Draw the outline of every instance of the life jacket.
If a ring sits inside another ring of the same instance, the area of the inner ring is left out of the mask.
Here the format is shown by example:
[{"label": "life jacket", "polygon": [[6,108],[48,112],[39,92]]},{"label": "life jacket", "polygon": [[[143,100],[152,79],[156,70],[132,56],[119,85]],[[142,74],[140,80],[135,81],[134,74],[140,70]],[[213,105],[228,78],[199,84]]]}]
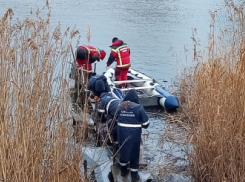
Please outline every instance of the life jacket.
[{"label": "life jacket", "polygon": [[85,46],[81,46],[79,47],[87,49],[89,57],[88,60],[90,60],[93,55],[98,55],[99,59],[101,57],[100,50],[98,48],[88,45],[83,45]]},{"label": "life jacket", "polygon": [[78,63],[78,67],[83,67],[84,69],[84,71],[88,72],[92,72],[92,66],[90,62],[89,64],[89,61],[93,55],[98,55],[99,59],[101,57],[100,52],[100,50],[99,49],[89,45],[86,45],[78,47],[81,49],[86,49],[88,52],[88,58],[83,60],[79,59],[77,59]]},{"label": "life jacket", "polygon": [[[115,57],[116,59],[117,64],[116,67],[121,68],[127,68],[131,66],[130,59],[130,50],[129,46],[125,43],[122,43],[124,42],[120,40],[115,42],[109,47],[111,47],[111,51]],[[118,44],[120,44],[121,42],[121,45],[118,46]]]}]

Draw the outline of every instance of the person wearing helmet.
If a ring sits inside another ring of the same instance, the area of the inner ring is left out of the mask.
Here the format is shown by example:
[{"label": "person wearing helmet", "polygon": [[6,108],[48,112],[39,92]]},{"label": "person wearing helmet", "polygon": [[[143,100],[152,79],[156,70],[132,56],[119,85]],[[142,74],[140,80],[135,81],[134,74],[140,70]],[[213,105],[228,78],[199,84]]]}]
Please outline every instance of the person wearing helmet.
[{"label": "person wearing helmet", "polygon": [[[129,79],[127,77],[128,70],[131,65],[130,60],[130,49],[128,45],[122,40],[121,40],[116,37],[115,37],[112,39],[111,52],[107,62],[107,67],[108,67],[115,61],[116,61],[115,76],[117,80],[117,81],[121,81]],[[126,85],[127,84],[119,84],[118,87],[120,88]]]},{"label": "person wearing helmet", "polygon": [[88,45],[82,45],[84,46],[79,46],[77,49],[76,57],[77,65],[78,68],[83,68],[83,69],[85,73],[88,77],[88,79],[91,77],[92,73],[92,63],[94,63],[96,61],[100,62],[99,61],[104,59],[106,55],[106,52],[95,47]]},{"label": "person wearing helmet", "polygon": [[130,168],[131,174],[132,182],[135,182],[139,180],[138,170],[139,166],[140,151],[140,147],[142,128],[148,129],[149,123],[149,118],[146,113],[143,107],[139,102],[138,96],[135,90],[133,89],[128,91],[122,103],[118,106],[117,117],[118,121],[117,122],[117,126],[118,144],[120,149],[119,154],[119,159],[121,170],[121,176],[125,176],[129,173],[128,168]]}]

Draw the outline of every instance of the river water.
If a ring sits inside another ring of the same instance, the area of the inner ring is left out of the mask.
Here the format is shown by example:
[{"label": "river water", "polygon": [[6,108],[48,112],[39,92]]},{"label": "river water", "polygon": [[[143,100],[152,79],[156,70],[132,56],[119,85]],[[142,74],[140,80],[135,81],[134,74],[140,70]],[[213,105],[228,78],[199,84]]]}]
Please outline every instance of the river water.
[{"label": "river water", "polygon": [[[224,0],[206,1],[184,0],[133,0],[129,1],[121,0],[102,0],[86,1],[68,0],[50,0],[49,3],[52,9],[51,16],[51,26],[56,27],[60,23],[62,27],[75,27],[80,31],[81,39],[81,44],[88,44],[86,36],[89,24],[91,31],[91,37],[90,44],[102,49],[106,50],[107,54],[105,60],[97,64],[97,72],[103,72],[105,69],[106,61],[110,51],[109,46],[113,37],[116,36],[124,40],[131,48],[131,52],[132,68],[141,70],[148,75],[154,78],[160,82],[166,80],[170,84],[173,79],[178,76],[183,66],[190,65],[193,57],[193,44],[191,38],[193,29],[197,28],[197,36],[203,46],[207,45],[208,34],[211,21],[209,11],[219,10],[220,14],[218,20],[222,24],[224,20],[222,15],[225,11]],[[29,14],[31,8],[35,11],[37,6],[41,11],[45,4],[45,0],[1,0],[0,13],[1,17],[9,6],[14,10],[14,18],[25,19]],[[242,0],[236,0],[236,2],[241,4]],[[188,48],[188,52],[185,51],[184,47]]]},{"label": "river water", "polygon": [[[52,9],[51,16],[51,27],[54,28],[60,23],[62,28],[71,27],[75,26],[80,32],[81,38],[80,40],[81,44],[89,44],[86,37],[89,25],[91,29],[91,37],[90,44],[106,51],[107,55],[104,61],[97,63],[97,73],[101,73],[105,71],[107,59],[110,51],[109,47],[112,38],[116,36],[128,43],[131,49],[131,54],[132,68],[141,71],[161,83],[165,80],[168,86],[173,84],[173,80],[180,75],[181,71],[184,67],[192,65],[193,51],[193,43],[191,38],[194,27],[197,31],[197,37],[201,47],[207,47],[208,36],[210,28],[211,19],[209,11],[213,11],[217,10],[218,14],[217,22],[221,28],[227,24],[224,15],[226,9],[224,0],[208,0],[204,1],[188,0],[133,0],[129,1],[121,0],[95,0],[91,1],[63,0],[50,0],[49,3]],[[151,134],[145,146],[146,156],[146,160],[157,162],[166,161],[166,154],[163,158],[161,155],[163,148],[168,146],[160,146],[157,140],[164,127],[166,127],[166,123],[163,118],[150,115],[150,120],[152,124],[148,130]],[[45,0],[1,0],[0,13],[1,18],[7,8],[12,8],[14,13],[14,19],[18,18],[21,20],[26,18],[29,14],[31,9],[35,11],[37,6],[41,11],[45,4]],[[160,154],[155,154],[148,150],[155,141],[155,148]],[[243,0],[236,0],[235,3],[241,3]],[[177,151],[178,155],[184,156]],[[74,41],[73,47],[77,43]],[[67,63],[67,68],[71,65]]]}]

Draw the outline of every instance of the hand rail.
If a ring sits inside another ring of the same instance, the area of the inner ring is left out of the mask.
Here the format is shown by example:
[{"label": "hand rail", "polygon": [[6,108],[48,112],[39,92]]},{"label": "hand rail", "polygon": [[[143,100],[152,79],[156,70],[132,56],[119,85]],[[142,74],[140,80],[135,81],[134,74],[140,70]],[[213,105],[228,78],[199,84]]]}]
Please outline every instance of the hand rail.
[{"label": "hand rail", "polygon": [[148,86],[144,87],[139,87],[125,88],[120,88],[121,91],[125,91],[135,89],[135,90],[148,89],[153,89],[156,87],[154,86]]},{"label": "hand rail", "polygon": [[133,80],[129,80],[117,81],[112,82],[115,84],[128,83],[134,83],[139,82],[152,81],[152,79],[137,79]]}]

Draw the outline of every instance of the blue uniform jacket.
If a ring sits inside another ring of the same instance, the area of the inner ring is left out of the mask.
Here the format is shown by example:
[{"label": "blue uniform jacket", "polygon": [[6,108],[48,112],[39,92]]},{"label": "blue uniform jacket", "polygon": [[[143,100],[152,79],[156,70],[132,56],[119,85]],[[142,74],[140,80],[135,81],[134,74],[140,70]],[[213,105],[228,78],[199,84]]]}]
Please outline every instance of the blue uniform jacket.
[{"label": "blue uniform jacket", "polygon": [[[110,90],[110,88],[107,82],[107,78],[103,75],[96,75],[94,76],[89,79],[88,90],[91,90],[92,91],[94,95],[99,96],[101,96],[99,95],[103,92],[109,92]],[[95,82],[97,82],[95,81],[99,80],[103,81],[105,89],[106,90],[100,91],[96,90]]]},{"label": "blue uniform jacket", "polygon": [[123,101],[113,96],[114,95],[110,92],[103,92],[100,97],[100,109],[104,110],[106,114],[110,116],[112,118],[114,118],[115,113],[116,114],[118,106],[118,105]]},{"label": "blue uniform jacket", "polygon": [[123,101],[119,106],[118,111],[118,124],[117,128],[118,140],[119,147],[121,147],[120,152],[120,158],[124,161],[132,161],[136,159],[139,159],[141,138],[142,128],[148,128],[149,124],[149,119],[144,109],[141,105],[134,102],[127,101]]}]

